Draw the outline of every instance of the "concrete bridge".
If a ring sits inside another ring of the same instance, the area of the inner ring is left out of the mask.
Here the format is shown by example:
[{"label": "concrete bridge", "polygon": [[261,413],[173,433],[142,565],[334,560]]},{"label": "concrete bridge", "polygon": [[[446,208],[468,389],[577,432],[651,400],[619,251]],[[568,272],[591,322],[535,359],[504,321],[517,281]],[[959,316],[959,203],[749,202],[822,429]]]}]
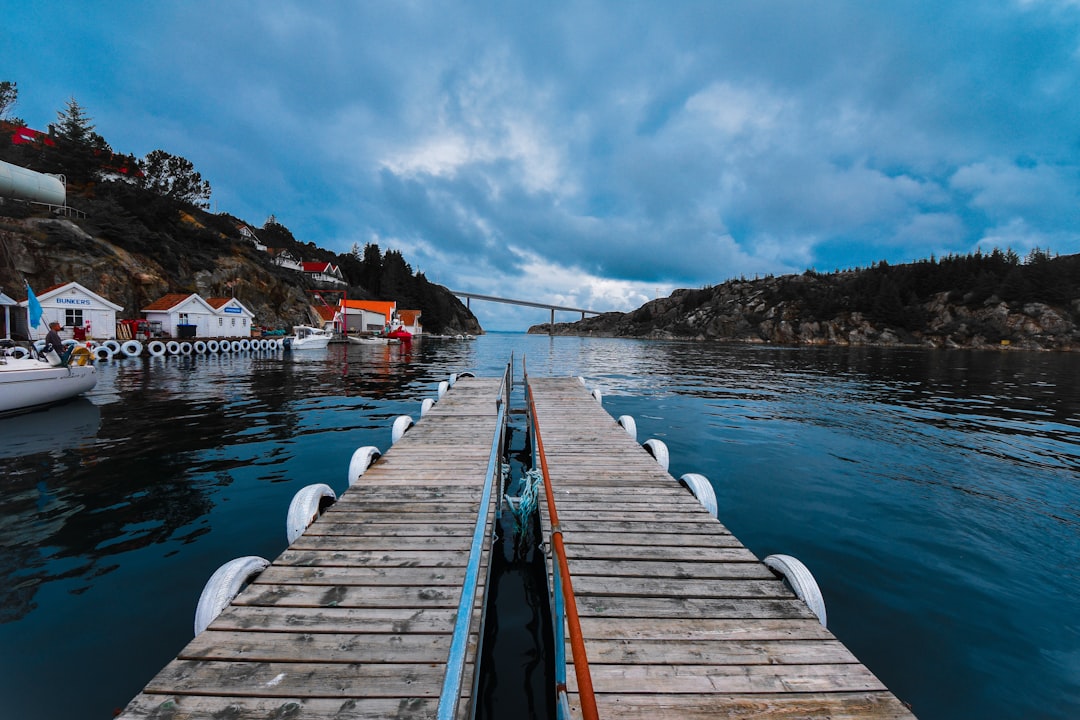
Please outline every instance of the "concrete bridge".
[{"label": "concrete bridge", "polygon": [[471,299],[522,306],[549,309],[550,313],[550,320],[549,333],[551,332],[555,323],[555,312],[560,311],[580,313],[580,319],[585,319],[586,315],[600,315],[603,311],[598,311],[523,300],[512,299],[473,293],[450,290],[454,295],[466,299],[467,308],[471,309]]}]

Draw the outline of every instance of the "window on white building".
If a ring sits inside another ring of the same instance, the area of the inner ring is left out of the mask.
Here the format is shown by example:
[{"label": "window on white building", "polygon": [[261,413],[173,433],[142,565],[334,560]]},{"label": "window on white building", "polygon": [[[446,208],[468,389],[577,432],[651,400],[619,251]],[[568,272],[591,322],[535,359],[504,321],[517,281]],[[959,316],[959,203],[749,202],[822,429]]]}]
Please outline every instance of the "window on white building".
[{"label": "window on white building", "polygon": [[83,311],[80,309],[65,309],[65,326],[70,327],[83,327]]}]

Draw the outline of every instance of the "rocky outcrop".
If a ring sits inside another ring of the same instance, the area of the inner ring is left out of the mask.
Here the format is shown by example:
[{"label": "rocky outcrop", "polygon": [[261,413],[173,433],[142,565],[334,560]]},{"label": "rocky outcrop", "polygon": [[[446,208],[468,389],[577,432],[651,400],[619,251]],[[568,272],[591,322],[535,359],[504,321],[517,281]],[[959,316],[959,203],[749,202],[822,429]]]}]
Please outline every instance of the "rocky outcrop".
[{"label": "rocky outcrop", "polygon": [[[629,313],[610,313],[571,323],[556,323],[553,334],[569,335],[663,339],[711,340],[792,345],[861,345],[1037,349],[1080,350],[1080,298],[1053,305],[1045,302],[1006,302],[995,296],[974,304],[970,296],[957,297],[957,292],[941,291],[922,302],[910,303],[899,311],[880,308],[847,309],[820,315],[813,309],[845,286],[842,275],[806,275],[734,281],[699,290],[678,290],[669,297],[654,300]],[[547,324],[531,327],[529,333],[549,333],[553,329]]]}]

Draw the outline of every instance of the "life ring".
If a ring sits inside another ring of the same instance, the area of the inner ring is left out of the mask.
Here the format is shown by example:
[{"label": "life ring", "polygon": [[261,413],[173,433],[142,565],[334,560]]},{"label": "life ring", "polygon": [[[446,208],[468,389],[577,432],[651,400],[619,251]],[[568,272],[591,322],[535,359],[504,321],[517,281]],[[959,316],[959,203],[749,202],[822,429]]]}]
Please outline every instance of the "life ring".
[{"label": "life ring", "polygon": [[636,441],[637,435],[636,421],[631,415],[623,415],[618,418],[617,422],[627,433],[634,441]]},{"label": "life ring", "polygon": [[192,343],[186,341],[179,343],[179,350],[181,355],[191,355],[193,351]]},{"label": "life ring", "polygon": [[249,339],[244,339],[239,341],[240,345],[240,349],[243,351],[247,351],[251,350],[251,343]]},{"label": "life ring", "polygon": [[397,417],[394,421],[392,429],[392,440],[391,444],[396,444],[410,427],[412,427],[414,423],[411,417],[407,415],[402,415]]},{"label": "life ring", "polygon": [[16,346],[8,350],[9,356],[16,359],[20,359],[30,357],[31,354],[30,351],[25,348],[20,346]]},{"label": "life ring", "polygon": [[333,490],[327,484],[319,483],[306,486],[295,494],[290,504],[287,515],[287,540],[290,545],[301,536],[310,524],[321,515],[323,511],[335,502],[337,498]]},{"label": "life ring", "polygon": [[805,602],[812,612],[816,615],[823,627],[827,627],[827,616],[824,601],[819,587],[809,569],[799,560],[789,555],[776,554],[765,557],[763,563],[775,572],[783,576],[798,597]]},{"label": "life ring", "polygon": [[159,340],[153,340],[148,343],[147,350],[151,356],[156,357],[164,356],[166,352],[166,347],[165,343]]},{"label": "life ring", "polygon": [[231,350],[234,352],[240,352],[244,349],[241,341],[237,340],[233,340],[231,343]]},{"label": "life ring", "polygon": [[73,363],[83,367],[87,362],[91,360],[91,353],[89,349],[84,346],[77,346],[71,351],[71,355],[69,357],[69,364]]},{"label": "life ring", "polygon": [[218,568],[205,585],[200,597],[196,611],[194,623],[195,635],[200,634],[235,598],[243,587],[270,565],[269,561],[257,556],[246,556],[232,560]]},{"label": "life ring", "polygon": [[109,339],[102,344],[110,349],[114,356],[122,351],[122,347],[120,343],[114,339]]},{"label": "life ring", "polygon": [[99,361],[108,361],[113,359],[114,353],[108,344],[103,344],[96,347],[92,352],[95,359]]},{"label": "life ring", "polygon": [[695,473],[689,473],[681,476],[680,483],[688,488],[690,491],[701,504],[714,518],[718,518],[718,505],[714,490],[708,479],[703,475]]},{"label": "life ring", "polygon": [[171,340],[166,343],[166,347],[168,354],[174,356],[179,354],[180,350],[180,343],[174,340]]},{"label": "life ring", "polygon": [[210,340],[206,342],[206,348],[207,352],[212,353],[217,353],[219,350],[219,343],[215,340]]},{"label": "life ring", "polygon": [[128,340],[121,345],[120,349],[126,357],[137,357],[142,354],[143,348],[142,343],[136,340]]},{"label": "life ring", "polygon": [[364,446],[354,451],[350,463],[348,474],[348,484],[351,488],[366,471],[382,454],[376,446]]},{"label": "life ring", "polygon": [[667,446],[663,441],[656,439],[651,439],[643,443],[643,447],[649,452],[665,472],[669,469],[669,454]]},{"label": "life ring", "polygon": [[193,345],[194,352],[201,355],[206,353],[208,349],[207,343],[201,340],[197,340]]}]

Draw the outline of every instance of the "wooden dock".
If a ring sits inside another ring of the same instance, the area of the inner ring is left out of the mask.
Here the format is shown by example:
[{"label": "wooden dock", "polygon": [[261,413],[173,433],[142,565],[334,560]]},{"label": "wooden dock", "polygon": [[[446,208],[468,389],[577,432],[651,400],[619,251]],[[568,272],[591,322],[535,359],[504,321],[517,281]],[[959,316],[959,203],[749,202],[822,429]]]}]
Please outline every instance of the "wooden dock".
[{"label": "wooden dock", "polygon": [[[576,378],[529,378],[578,610],[599,717],[605,719],[750,717],[911,718],[908,709],[819,622],[805,605],[633,439],[615,421]],[[572,714],[582,717],[573,667],[566,672]],[[545,540],[552,544],[546,501],[541,504]],[[572,663],[569,639],[566,645],[567,662]]]},{"label": "wooden dock", "polygon": [[[447,662],[498,418],[496,402],[502,379],[463,378],[353,486],[242,592],[208,629],[193,639],[127,707],[121,717],[178,720],[201,718],[258,719],[271,718],[435,718],[447,670]],[[457,718],[471,717],[471,697],[488,556],[498,494],[493,493],[487,507],[483,546],[484,563],[472,601],[471,624]],[[310,479],[340,486],[346,467],[319,469],[328,475]],[[281,509],[283,535],[286,508]]]}]

